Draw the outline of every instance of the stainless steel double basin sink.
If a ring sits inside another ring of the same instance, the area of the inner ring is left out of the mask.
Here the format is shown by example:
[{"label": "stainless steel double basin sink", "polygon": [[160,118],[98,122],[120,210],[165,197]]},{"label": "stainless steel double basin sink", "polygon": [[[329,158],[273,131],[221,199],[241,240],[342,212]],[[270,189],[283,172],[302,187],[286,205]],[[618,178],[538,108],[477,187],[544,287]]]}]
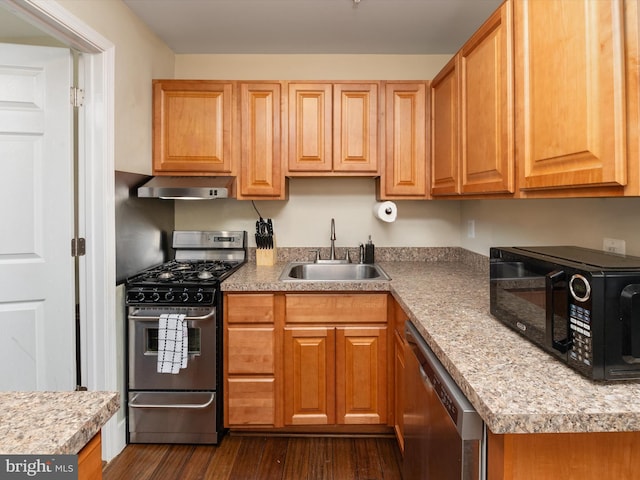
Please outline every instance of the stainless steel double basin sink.
[{"label": "stainless steel double basin sink", "polygon": [[323,263],[301,262],[290,262],[283,270],[279,278],[282,281],[340,281],[344,282],[359,281],[389,281],[391,279],[381,267],[376,264],[342,263]]}]

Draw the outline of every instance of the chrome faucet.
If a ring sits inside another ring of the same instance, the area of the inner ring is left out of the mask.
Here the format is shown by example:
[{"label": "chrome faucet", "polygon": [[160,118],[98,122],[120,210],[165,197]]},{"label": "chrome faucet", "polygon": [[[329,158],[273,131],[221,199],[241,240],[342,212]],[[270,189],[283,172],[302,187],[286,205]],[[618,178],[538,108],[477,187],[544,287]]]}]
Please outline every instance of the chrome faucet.
[{"label": "chrome faucet", "polygon": [[330,239],[331,243],[330,252],[330,260],[336,260],[335,251],[335,242],[336,238],[335,231],[335,221],[332,217],[331,222],[331,230]]}]

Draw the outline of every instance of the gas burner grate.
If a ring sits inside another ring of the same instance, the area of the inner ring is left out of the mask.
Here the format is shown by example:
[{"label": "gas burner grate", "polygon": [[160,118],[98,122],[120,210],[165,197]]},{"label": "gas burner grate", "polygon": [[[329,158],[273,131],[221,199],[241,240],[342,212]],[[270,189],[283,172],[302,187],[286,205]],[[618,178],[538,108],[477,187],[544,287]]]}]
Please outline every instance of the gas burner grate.
[{"label": "gas burner grate", "polygon": [[205,283],[222,279],[223,276],[232,271],[242,263],[240,262],[219,261],[203,260],[173,260],[142,272],[129,280],[129,284],[154,283],[164,284],[181,283],[190,283],[194,284]]}]

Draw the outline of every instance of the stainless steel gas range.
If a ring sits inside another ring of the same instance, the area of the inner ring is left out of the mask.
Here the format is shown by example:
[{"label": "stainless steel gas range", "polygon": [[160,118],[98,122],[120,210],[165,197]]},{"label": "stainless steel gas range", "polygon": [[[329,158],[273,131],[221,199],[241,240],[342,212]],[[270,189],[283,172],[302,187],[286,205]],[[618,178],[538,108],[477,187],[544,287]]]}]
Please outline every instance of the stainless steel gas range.
[{"label": "stainless steel gas range", "polygon": [[127,385],[128,439],[129,443],[174,443],[217,444],[223,436],[222,399],[222,299],[220,283],[240,267],[246,260],[247,233],[243,231],[174,231],[173,236],[174,260],[146,270],[128,279],[126,285],[128,352]]}]

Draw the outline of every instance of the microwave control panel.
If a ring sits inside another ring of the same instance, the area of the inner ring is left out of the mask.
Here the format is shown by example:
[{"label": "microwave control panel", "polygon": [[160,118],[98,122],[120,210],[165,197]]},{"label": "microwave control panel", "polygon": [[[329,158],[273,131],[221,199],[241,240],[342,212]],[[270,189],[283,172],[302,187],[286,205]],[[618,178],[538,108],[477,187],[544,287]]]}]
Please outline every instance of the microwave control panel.
[{"label": "microwave control panel", "polygon": [[569,351],[569,359],[579,363],[583,367],[591,368],[593,362],[592,349],[591,320],[591,311],[587,308],[571,303],[569,310],[569,316],[571,335],[573,340],[571,349]]}]

